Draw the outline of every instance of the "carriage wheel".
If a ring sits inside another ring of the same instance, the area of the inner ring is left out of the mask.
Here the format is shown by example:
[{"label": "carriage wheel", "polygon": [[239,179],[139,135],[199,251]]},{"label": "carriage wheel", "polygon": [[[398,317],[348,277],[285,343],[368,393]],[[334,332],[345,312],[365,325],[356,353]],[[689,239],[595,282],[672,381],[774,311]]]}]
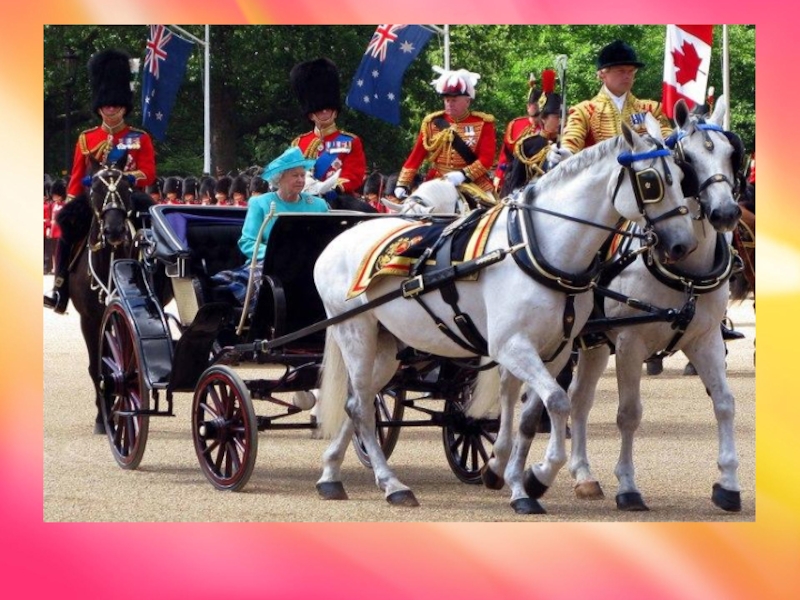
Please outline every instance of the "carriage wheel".
[{"label": "carriage wheel", "polygon": [[[375,406],[376,436],[386,459],[390,457],[397,443],[400,432],[400,426],[386,427],[381,424],[390,421],[402,421],[405,407],[403,403],[405,399],[405,391],[392,388],[381,391],[375,398]],[[366,467],[371,469],[371,463],[363,443],[357,434],[354,433],[352,443],[359,461]]]},{"label": "carriage wheel", "polygon": [[102,414],[107,435],[115,460],[123,469],[135,469],[139,466],[145,450],[149,429],[149,415],[139,413],[149,409],[149,390],[143,376],[141,356],[135,330],[129,316],[119,301],[112,301],[106,309],[101,327],[100,366],[99,380],[102,392]]},{"label": "carriage wheel", "polygon": [[258,430],[257,421],[249,391],[238,375],[226,365],[215,365],[206,370],[202,375],[195,389],[192,408],[192,430],[195,449],[202,471],[215,488],[222,490],[239,491],[248,481],[254,468],[257,456]]},{"label": "carriage wheel", "polygon": [[446,400],[444,410],[444,422],[442,430],[444,450],[448,462],[453,472],[462,482],[470,484],[481,484],[481,470],[491,456],[491,450],[497,435],[499,424],[498,419],[474,419],[466,415],[464,411],[464,403],[461,398]]}]

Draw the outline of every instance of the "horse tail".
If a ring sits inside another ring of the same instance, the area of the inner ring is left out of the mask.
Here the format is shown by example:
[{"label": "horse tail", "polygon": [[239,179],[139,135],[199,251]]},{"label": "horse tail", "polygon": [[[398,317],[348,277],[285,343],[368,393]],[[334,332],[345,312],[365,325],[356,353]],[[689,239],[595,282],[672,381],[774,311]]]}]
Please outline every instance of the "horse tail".
[{"label": "horse tail", "polygon": [[478,375],[474,392],[466,408],[466,415],[473,418],[481,418],[491,415],[497,415],[500,401],[500,386],[499,367],[495,367],[487,370],[480,371]]},{"label": "horse tail", "polygon": [[338,433],[344,421],[347,416],[344,409],[348,392],[348,377],[341,350],[333,334],[329,331],[326,337],[320,386],[318,413],[322,437],[329,440]]},{"label": "horse tail", "polygon": [[750,283],[744,275],[740,273],[734,276],[730,280],[730,298],[732,301],[741,302],[747,298],[751,290],[751,286]]}]

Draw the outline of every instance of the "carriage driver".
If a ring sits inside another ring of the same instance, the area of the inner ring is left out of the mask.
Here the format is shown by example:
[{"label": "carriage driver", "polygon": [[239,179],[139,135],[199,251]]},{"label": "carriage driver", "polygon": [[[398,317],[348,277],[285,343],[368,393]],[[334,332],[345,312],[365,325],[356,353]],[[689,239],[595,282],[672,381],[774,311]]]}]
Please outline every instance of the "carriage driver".
[{"label": "carriage driver", "polygon": [[394,195],[401,200],[408,195],[418,170],[426,160],[431,164],[426,176],[427,180],[443,176],[469,196],[485,204],[493,204],[497,201],[493,194],[494,186],[489,174],[494,162],[496,147],[495,119],[493,115],[470,110],[470,105],[475,96],[475,86],[481,76],[463,69],[450,71],[437,67],[433,69],[440,75],[432,84],[443,100],[444,110],[429,114],[423,119],[416,142],[401,170]]},{"label": "carriage driver", "polygon": [[101,124],[80,134],[75,148],[72,170],[67,190],[67,203],[61,214],[62,236],[59,240],[53,297],[44,296],[44,306],[54,308],[56,313],[64,314],[68,303],[68,272],[73,250],[82,237],[76,230],[87,231],[91,220],[91,209],[80,202],[70,202],[85,191],[84,178],[92,173],[92,160],[101,164],[112,163],[128,154],[122,170],[135,179],[135,189],[132,195],[133,205],[149,205],[153,201],[143,190],[155,181],[156,173],[154,148],[149,133],[126,124],[125,117],[132,111],[133,103],[131,84],[132,70],[129,56],[121,51],[110,49],[94,54],[88,64],[92,94],[92,109],[101,119]]}]

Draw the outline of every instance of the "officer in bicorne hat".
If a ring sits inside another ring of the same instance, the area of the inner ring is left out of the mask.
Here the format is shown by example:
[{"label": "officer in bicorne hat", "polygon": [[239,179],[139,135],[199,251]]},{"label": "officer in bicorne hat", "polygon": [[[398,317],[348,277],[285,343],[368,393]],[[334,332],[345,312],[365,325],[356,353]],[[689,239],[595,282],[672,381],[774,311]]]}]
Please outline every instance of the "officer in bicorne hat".
[{"label": "officer in bicorne hat", "polygon": [[[79,208],[70,209],[70,201],[86,191],[84,179],[93,173],[94,164],[114,164],[122,160],[121,169],[134,178],[134,187],[146,198],[142,200],[134,198],[134,202],[150,202],[150,198],[144,192],[145,188],[155,181],[156,174],[155,155],[152,141],[148,133],[143,130],[129,126],[124,119],[133,110],[132,69],[129,55],[119,50],[109,49],[95,53],[89,61],[88,67],[92,92],[92,111],[100,117],[101,124],[80,134],[75,149],[72,170],[67,189],[67,204],[60,215],[65,222],[78,218]],[[45,306],[54,308],[57,313],[65,312],[68,300],[68,267],[73,243],[80,241],[73,238],[70,228],[62,226],[62,235],[59,245],[57,269],[52,297],[45,296]]]},{"label": "officer in bicorne hat", "polygon": [[299,147],[305,157],[315,161],[313,171],[314,178],[320,181],[326,180],[340,169],[336,187],[325,196],[330,201],[340,194],[355,195],[362,185],[366,174],[366,159],[361,138],[337,127],[336,120],[341,110],[341,99],[338,69],[332,61],[326,58],[318,58],[294,66],[290,73],[291,86],[298,99],[303,113],[314,125],[313,129],[295,138],[290,145]]},{"label": "officer in bicorne hat", "polygon": [[434,70],[440,76],[431,83],[443,100],[444,109],[427,115],[423,120],[414,147],[402,167],[394,195],[401,199],[408,195],[417,172],[426,160],[430,165],[425,179],[444,177],[473,199],[485,204],[492,204],[496,202],[493,192],[494,188],[490,175],[490,170],[494,162],[496,150],[495,117],[489,114],[470,110],[470,105],[475,96],[475,86],[481,76],[463,69],[447,70],[435,66]]}]

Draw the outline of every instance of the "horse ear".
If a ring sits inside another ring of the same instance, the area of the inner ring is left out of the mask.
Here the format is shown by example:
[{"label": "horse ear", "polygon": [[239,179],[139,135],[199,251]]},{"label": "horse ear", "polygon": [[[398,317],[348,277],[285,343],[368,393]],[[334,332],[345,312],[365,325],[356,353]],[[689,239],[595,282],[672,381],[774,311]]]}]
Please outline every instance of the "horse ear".
[{"label": "horse ear", "polygon": [[623,121],[621,125],[622,127],[622,135],[629,146],[633,148],[635,143],[634,136],[639,137],[628,124]]},{"label": "horse ear", "polygon": [[712,115],[707,120],[707,122],[717,126],[722,127],[724,122],[724,118],[728,110],[727,97],[723,94],[717,98]]},{"label": "horse ear", "polygon": [[645,125],[647,133],[654,139],[663,141],[663,137],[661,131],[660,125],[657,120],[651,113],[647,112],[645,115]]},{"label": "horse ear", "polygon": [[679,129],[683,130],[688,122],[689,112],[688,107],[683,97],[676,102],[674,109],[675,121]]},{"label": "horse ear", "polygon": [[381,203],[385,206],[393,213],[399,213],[402,208],[402,204],[395,203],[385,198],[381,198]]}]

